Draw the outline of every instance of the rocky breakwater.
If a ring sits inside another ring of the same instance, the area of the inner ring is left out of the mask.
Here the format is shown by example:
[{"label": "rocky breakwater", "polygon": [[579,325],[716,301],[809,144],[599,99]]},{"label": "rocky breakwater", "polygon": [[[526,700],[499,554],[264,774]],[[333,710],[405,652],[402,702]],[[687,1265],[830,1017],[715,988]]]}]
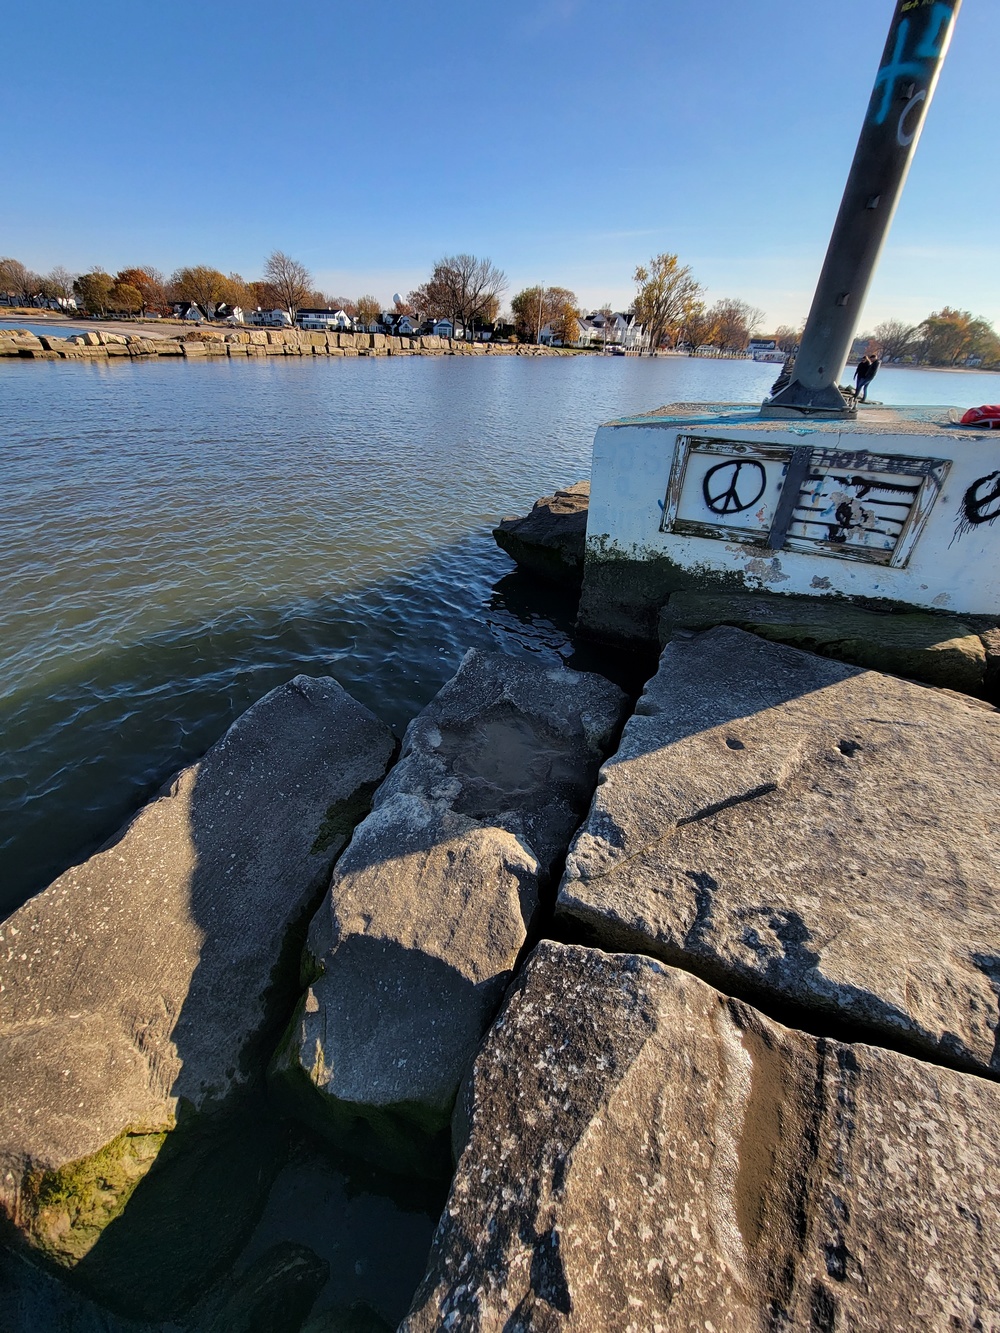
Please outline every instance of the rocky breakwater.
[{"label": "rocky breakwater", "polygon": [[28,902],[0,927],[0,1198],[8,1241],[67,1270],[100,1297],[151,1317],[162,1317],[162,1301],[181,1308],[239,1246],[269,1184],[270,1131],[249,1104],[299,991],[298,961],[306,925],[326,884],[332,863],[393,757],[397,745],[388,729],[332,680],[298,677],[257,702],[200,762],[186,769],[105,848]]},{"label": "rocky breakwater", "polygon": [[435,1240],[428,1273],[400,1333],[566,1330],[653,1333],[869,1330],[993,1329],[1000,1314],[1000,1197],[995,1142],[1000,1093],[996,1083],[876,1048],[790,1030],[689,974],[648,958],[544,942],[530,958],[479,1055],[456,1112],[456,1139],[464,1148]]},{"label": "rocky breakwater", "polygon": [[583,576],[585,546],[590,489],[590,481],[579,481],[537,501],[528,515],[504,517],[492,533],[498,546],[527,571],[559,583],[579,585]]},{"label": "rocky breakwater", "polygon": [[502,343],[470,343],[428,335],[408,337],[374,333],[315,332],[296,329],[238,329],[227,331],[197,328],[174,336],[145,336],[95,329],[67,336],[32,333],[25,329],[0,329],[0,358],[84,360],[115,358],[183,357],[191,360],[212,357],[327,356],[461,355],[466,356],[526,355],[535,356],[577,355],[573,350]]},{"label": "rocky breakwater", "polygon": [[571,848],[556,910],[564,926],[603,947],[641,951],[692,971],[723,988],[817,1024],[989,1075],[999,1076],[1000,919],[995,891],[1000,879],[1000,825],[994,784],[1000,753],[1000,715],[987,705],[874,672],[861,671],[726,626],[668,644],[612,759],[605,767],[588,819]]},{"label": "rocky breakwater", "polygon": [[541,907],[594,787],[598,766],[613,744],[626,713],[626,698],[616,686],[599,677],[471,651],[456,675],[408,729],[400,761],[374,797],[372,812],[359,826],[336,867],[329,892],[310,927],[307,951],[315,976],[275,1063],[272,1077],[286,1104],[335,1142],[393,1169],[429,1173],[449,1168],[447,1128],[458,1086],[505,993],[527,939],[538,930]]},{"label": "rocky breakwater", "polygon": [[1000,1186],[994,1137],[1000,1106],[1000,919],[995,902],[1000,863],[995,794],[1000,718],[990,706],[766,641],[734,628],[719,628],[669,642],[613,757],[603,767],[590,811],[569,852],[557,902],[556,928],[567,945],[542,940],[520,974],[458,1100],[452,1130],[461,1156],[422,1284],[403,1333],[435,1329],[722,1330],[977,1329],[1000,1327]]}]

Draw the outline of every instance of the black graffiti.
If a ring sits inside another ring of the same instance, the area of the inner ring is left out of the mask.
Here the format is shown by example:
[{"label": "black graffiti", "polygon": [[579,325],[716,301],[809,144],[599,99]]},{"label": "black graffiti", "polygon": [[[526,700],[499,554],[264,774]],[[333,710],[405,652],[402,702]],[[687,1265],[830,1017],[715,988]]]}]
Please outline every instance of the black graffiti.
[{"label": "black graffiti", "polygon": [[734,460],[717,464],[706,472],[702,486],[705,503],[712,512],[722,515],[740,513],[752,507],[763,496],[767,482],[766,471],[761,463],[751,460]]},{"label": "black graffiti", "polygon": [[1000,516],[1000,471],[995,471],[974,482],[966,491],[962,499],[959,523],[959,529],[963,530],[986,523],[990,523]]},{"label": "black graffiti", "polygon": [[836,476],[831,473],[830,478],[845,486],[855,489],[856,495],[859,500],[876,491],[881,492],[914,496],[919,488],[919,483],[911,485],[881,481],[856,475],[846,476]]}]

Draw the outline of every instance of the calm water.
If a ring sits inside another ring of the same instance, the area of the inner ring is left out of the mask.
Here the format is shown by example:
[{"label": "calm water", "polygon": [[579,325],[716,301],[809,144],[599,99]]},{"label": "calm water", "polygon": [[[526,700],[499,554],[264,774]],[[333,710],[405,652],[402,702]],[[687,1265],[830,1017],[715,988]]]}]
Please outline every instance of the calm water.
[{"label": "calm water", "polygon": [[[194,364],[11,362],[1,363],[0,714],[5,741],[0,778],[1,915],[104,839],[177,767],[203,751],[250,702],[297,671],[331,674],[399,731],[456,667],[464,650],[473,645],[585,666],[608,665],[572,641],[573,606],[514,577],[488,530],[504,514],[524,511],[541,494],[588,475],[593,431],[602,420],[679,400],[761,401],[777,368],[750,362],[582,357],[559,359],[292,359]],[[1000,401],[1000,376],[894,370],[881,370],[875,396],[888,402],[968,405]]]}]

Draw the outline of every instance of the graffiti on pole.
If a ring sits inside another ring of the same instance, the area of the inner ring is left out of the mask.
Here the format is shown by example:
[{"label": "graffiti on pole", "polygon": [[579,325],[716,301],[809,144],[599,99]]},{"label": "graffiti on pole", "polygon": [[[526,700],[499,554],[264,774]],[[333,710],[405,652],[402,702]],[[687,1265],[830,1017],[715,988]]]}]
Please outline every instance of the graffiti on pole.
[{"label": "graffiti on pole", "polygon": [[898,94],[906,99],[899,113],[896,130],[897,141],[901,147],[909,147],[919,126],[920,107],[927,102],[929,88],[938,63],[943,56],[955,14],[955,5],[941,0],[911,0],[899,7],[899,21],[886,49],[888,54],[876,77],[873,93],[873,120],[876,125],[884,125]]}]

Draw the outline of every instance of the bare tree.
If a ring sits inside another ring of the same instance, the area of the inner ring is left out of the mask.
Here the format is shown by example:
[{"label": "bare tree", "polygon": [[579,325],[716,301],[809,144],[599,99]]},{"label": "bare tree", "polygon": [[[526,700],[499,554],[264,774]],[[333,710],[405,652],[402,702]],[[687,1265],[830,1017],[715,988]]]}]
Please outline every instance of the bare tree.
[{"label": "bare tree", "polygon": [[281,251],[277,250],[268,255],[264,268],[264,281],[275,289],[279,296],[281,306],[286,309],[293,319],[298,308],[306,303],[312,290],[313,280],[306,267]]},{"label": "bare tree", "polygon": [[710,312],[716,321],[717,344],[723,351],[743,351],[754,332],[763,320],[765,313],[762,309],[750,306],[747,302],[737,299],[722,299],[715,303]]},{"label": "bare tree", "polygon": [[605,353],[607,350],[609,332],[613,330],[614,312],[609,302],[607,302],[596,312],[602,317],[602,348]]},{"label": "bare tree", "polygon": [[917,332],[917,327],[904,324],[901,320],[891,319],[884,321],[875,327],[872,337],[880,350],[880,357],[886,361],[897,360],[913,350]]},{"label": "bare tree", "polygon": [[801,343],[803,331],[802,325],[797,329],[787,325],[780,325],[775,332],[778,349],[789,354],[797,351]]},{"label": "bare tree", "polygon": [[409,295],[408,303],[427,317],[445,317],[462,324],[467,338],[471,337],[475,322],[494,322],[499,312],[501,296],[506,289],[506,275],[489,261],[465,253],[438,260],[428,281]]},{"label": "bare tree", "polygon": [[51,300],[65,299],[71,296],[75,275],[62,266],[56,266],[47,274],[43,276],[41,283],[41,294]]},{"label": "bare tree", "polygon": [[0,292],[4,292],[11,301],[18,297],[22,302],[33,296],[42,281],[15,258],[0,258]]}]

